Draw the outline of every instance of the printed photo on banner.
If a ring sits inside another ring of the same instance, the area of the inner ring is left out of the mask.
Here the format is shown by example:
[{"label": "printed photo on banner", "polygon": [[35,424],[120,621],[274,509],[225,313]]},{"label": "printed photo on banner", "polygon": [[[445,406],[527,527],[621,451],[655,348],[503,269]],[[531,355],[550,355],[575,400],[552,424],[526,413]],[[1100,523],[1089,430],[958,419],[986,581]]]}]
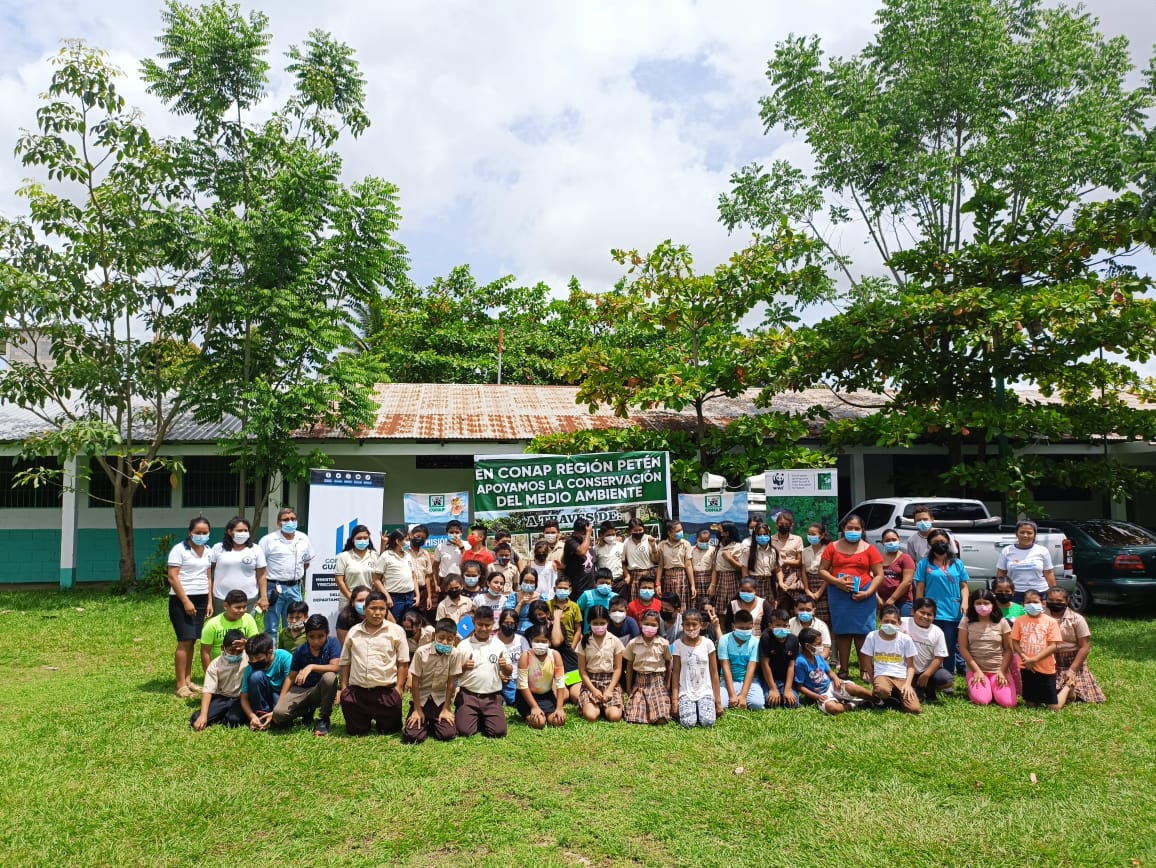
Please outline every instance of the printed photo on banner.
[{"label": "printed photo on banner", "polygon": [[[705,528],[713,530],[719,524],[726,521],[733,522],[739,531],[740,538],[745,538],[748,518],[748,494],[744,491],[738,492],[721,492],[702,494],[678,494],[678,517],[688,538]],[[717,538],[717,534],[711,534]]]},{"label": "printed photo on banner", "polygon": [[420,523],[426,526],[430,532],[424,548],[434,550],[447,539],[446,526],[450,520],[460,521],[464,529],[469,527],[470,519],[470,493],[465,491],[434,493],[404,493],[403,498],[404,521],[409,529]]},{"label": "printed photo on banner", "polygon": [[505,527],[513,533],[537,534],[547,522],[556,522],[562,532],[572,528],[575,519],[581,515],[596,526],[606,520],[622,527],[634,516],[649,524],[659,522],[671,516],[671,482],[668,452],[662,451],[588,454],[567,456],[543,455],[475,456],[474,514],[476,519],[494,527]]},{"label": "printed photo on banner", "polygon": [[380,548],[384,505],[385,474],[361,471],[323,470],[310,470],[309,521],[310,539],[318,556],[311,562],[306,581],[306,598],[311,614],[320,614],[329,619],[331,632],[335,632],[336,616],[345,601],[338,589],[335,576],[336,561],[357,526],[364,525],[369,529],[373,548]]},{"label": "printed photo on banner", "polygon": [[836,469],[785,470],[766,470],[766,520],[771,523],[779,511],[788,510],[794,515],[796,529],[804,527],[807,522],[820,521],[833,533],[839,520],[838,503],[838,482]]}]

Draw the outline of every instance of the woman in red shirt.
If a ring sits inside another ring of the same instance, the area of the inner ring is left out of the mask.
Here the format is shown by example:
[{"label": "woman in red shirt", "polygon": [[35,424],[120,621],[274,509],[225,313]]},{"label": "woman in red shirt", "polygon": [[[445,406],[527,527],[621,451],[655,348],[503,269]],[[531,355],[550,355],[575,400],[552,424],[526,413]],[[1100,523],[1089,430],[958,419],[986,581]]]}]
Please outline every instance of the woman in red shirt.
[{"label": "woman in red shirt", "polygon": [[858,653],[867,634],[875,629],[876,611],[875,590],[883,580],[882,557],[877,548],[863,540],[863,521],[857,514],[849,514],[840,524],[841,536],[827,546],[820,563],[820,574],[828,586],[828,597],[839,663],[838,676],[846,680],[848,675],[852,639]]}]

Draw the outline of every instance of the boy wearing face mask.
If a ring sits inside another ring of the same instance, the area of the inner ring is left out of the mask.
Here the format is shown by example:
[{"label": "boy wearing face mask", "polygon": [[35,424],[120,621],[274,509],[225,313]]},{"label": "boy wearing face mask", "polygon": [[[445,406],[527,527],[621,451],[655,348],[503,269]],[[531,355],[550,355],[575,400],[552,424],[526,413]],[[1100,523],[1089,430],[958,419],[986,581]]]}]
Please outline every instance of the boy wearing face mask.
[{"label": "boy wearing face mask", "polygon": [[461,565],[466,545],[462,538],[462,524],[456,520],[451,520],[446,524],[447,540],[440,544],[434,553],[434,564],[440,587],[444,588],[451,577],[461,577]]},{"label": "boy wearing face mask", "polygon": [[[907,543],[907,553],[917,563],[928,555],[930,548],[928,537],[934,528],[934,524],[930,507],[920,504],[913,507],[912,519],[915,523],[916,533],[909,537]],[[947,534],[948,541],[954,551],[954,541],[949,532],[940,528],[941,532]]]},{"label": "boy wearing face mask", "polygon": [[796,637],[800,635],[804,629],[812,629],[820,633],[820,640],[818,644],[818,652],[824,659],[829,660],[831,645],[831,636],[828,625],[817,616],[815,601],[805,594],[801,594],[796,601],[796,612],[789,622],[789,628]]},{"label": "boy wearing face mask", "polygon": [[292,655],[289,651],[274,648],[272,639],[264,632],[249,640],[246,649],[248,664],[242,676],[240,702],[244,717],[252,730],[263,730],[268,727],[274,706],[283,687],[284,682],[291,668]]},{"label": "boy wearing face mask", "polygon": [[468,737],[481,733],[488,738],[504,737],[508,732],[502,691],[505,683],[514,673],[504,642],[492,635],[495,613],[488,607],[480,607],[474,615],[474,632],[453,650],[454,665],[460,668],[461,674],[458,680],[455,720],[457,736]]},{"label": "boy wearing face mask", "polygon": [[312,615],[305,623],[306,642],[293,652],[289,673],[285,679],[271,718],[272,726],[288,726],[296,717],[302,717],[308,725],[312,723],[314,712],[319,711],[319,721],[314,727],[314,735],[325,736],[329,731],[331,711],[336,698],[341,654],[342,649],[336,638],[330,635],[328,619],[320,615]]},{"label": "boy wearing face mask", "polygon": [[277,642],[277,648],[291,653],[298,647],[306,642],[305,623],[309,616],[309,608],[307,603],[303,601],[294,601],[288,605],[286,613],[285,624],[278,633]]},{"label": "boy wearing face mask", "polygon": [[771,629],[763,633],[758,642],[759,668],[766,691],[766,707],[798,707],[798,697],[794,690],[794,665],[800,649],[799,641],[789,629],[790,614],[785,610],[777,608],[770,613]]},{"label": "boy wearing face mask", "polygon": [[230,629],[223,635],[222,654],[214,659],[206,668],[200,709],[190,716],[190,726],[196,731],[203,731],[207,726],[218,724],[229,727],[243,726],[245,720],[240,701],[240,697],[243,675],[248,662],[245,652],[246,636],[240,629]]},{"label": "boy wearing face mask", "polygon": [[659,557],[655,540],[646,534],[645,526],[639,518],[632,518],[629,523],[628,536],[623,545],[623,564],[624,578],[628,592],[622,594],[629,603],[632,589],[636,589],[643,578],[652,578],[656,576]]},{"label": "boy wearing face mask", "polygon": [[723,708],[748,709],[754,711],[764,710],[766,706],[765,692],[757,673],[759,661],[758,642],[753,636],[753,618],[749,612],[740,609],[733,618],[732,631],[724,635],[718,644],[718,657],[722,676],[721,695]]},{"label": "boy wearing face mask", "polygon": [[[437,620],[448,618],[456,623],[460,622],[462,617],[473,612],[476,606],[471,596],[464,594],[464,580],[462,576],[451,576],[447,581],[444,587],[444,596],[437,608]],[[477,576],[480,576],[480,564],[477,568]]]},{"label": "boy wearing face mask", "polygon": [[626,613],[637,626],[641,621],[642,614],[646,611],[652,611],[661,612],[662,605],[656,591],[656,578],[652,575],[645,575],[638,580],[637,591],[637,599],[631,600],[626,608]]},{"label": "boy wearing face mask", "polygon": [[918,714],[921,710],[921,704],[914,688],[916,649],[913,639],[901,630],[900,615],[897,607],[890,605],[884,607],[880,614],[879,628],[867,635],[860,652],[860,669],[865,679],[872,682],[874,699],[879,703],[895,700],[904,712]]},{"label": "boy wearing face mask", "polygon": [[441,619],[434,626],[433,642],[419,647],[412,661],[410,673],[411,689],[411,711],[402,733],[402,743],[419,744],[431,736],[442,742],[453,740],[457,734],[455,717],[449,699],[454,681],[462,674],[461,660],[452,653],[458,643],[456,625],[451,619]]},{"label": "boy wearing face mask", "polygon": [[610,571],[617,594],[625,583],[623,563],[623,551],[624,545],[613,522],[605,521],[600,525],[598,541],[594,547],[594,565],[596,570],[605,569]]},{"label": "boy wearing face mask", "polygon": [[609,609],[609,617],[610,621],[608,632],[621,640],[624,645],[640,634],[638,622],[634,619],[628,616],[628,604],[624,598],[617,595],[611,598]]},{"label": "boy wearing face mask", "polygon": [[499,543],[495,548],[494,552],[495,560],[489,571],[487,582],[491,581],[496,576],[502,580],[502,588],[505,594],[513,593],[518,584],[519,570],[514,561],[512,547],[507,543]]},{"label": "boy wearing face mask", "polygon": [[917,650],[915,665],[916,673],[914,685],[917,694],[921,700],[935,701],[939,689],[953,694],[954,680],[950,667],[945,666],[948,650],[942,629],[936,625],[936,604],[932,599],[919,598],[914,601],[912,617],[901,618],[901,630],[912,638]]},{"label": "boy wearing face mask", "polygon": [[[613,577],[609,570],[605,568],[596,569],[595,587],[582,593],[578,600],[578,607],[583,621],[585,624],[587,613],[592,606],[599,606],[609,608],[610,601],[614,595],[613,586]],[[587,623],[583,633],[589,635],[589,627]]]}]

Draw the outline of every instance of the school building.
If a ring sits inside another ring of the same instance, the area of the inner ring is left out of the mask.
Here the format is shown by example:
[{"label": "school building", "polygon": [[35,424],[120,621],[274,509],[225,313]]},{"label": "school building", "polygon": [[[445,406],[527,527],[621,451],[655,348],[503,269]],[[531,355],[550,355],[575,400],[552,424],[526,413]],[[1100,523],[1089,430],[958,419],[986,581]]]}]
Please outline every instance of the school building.
[{"label": "school building", "polygon": [[[605,406],[592,412],[576,401],[576,388],[485,384],[383,384],[375,389],[379,407],[374,427],[355,440],[318,430],[297,439],[302,452],[321,448],[335,469],[386,473],[384,523],[402,523],[402,493],[473,490],[473,455],[523,453],[533,437],[546,434],[633,425],[659,429],[694,430],[694,413],[639,409],[622,419]],[[96,467],[88,483],[80,482],[72,489],[15,487],[13,477],[27,465],[15,457],[24,438],[43,429],[43,422],[26,410],[13,405],[0,405],[0,543],[9,554],[0,565],[0,584],[105,582],[117,579],[119,552],[107,481]],[[236,430],[236,422],[206,426],[186,419],[174,428],[163,452],[182,459],[186,471],[180,476],[163,471],[150,474],[136,497],[135,538],[138,567],[155,554],[163,537],[183,538],[190,517],[204,513],[218,529],[235,513],[239,481],[215,443],[220,436]],[[944,449],[930,445],[905,448],[848,447],[838,458],[840,512],[869,497],[931,495],[937,493],[936,475],[948,469]],[[1113,516],[1156,527],[1156,495],[1113,504],[1095,492],[1045,491],[1036,493],[1052,517]],[[1109,456],[1148,469],[1156,468],[1156,443],[1109,437],[1094,442],[1039,443],[1029,451],[1093,461]],[[837,396],[823,389],[778,396],[769,409],[798,414],[815,405],[824,406],[834,419],[868,414],[879,397],[870,395]],[[768,411],[755,406],[756,389],[736,398],[708,402],[708,423],[721,426],[742,417]],[[271,522],[282,503],[294,505],[308,531],[308,483],[292,482],[275,491],[264,519]],[[809,445],[818,445],[821,426],[812,427]],[[1045,400],[1036,393],[1026,393],[1025,399]]]}]

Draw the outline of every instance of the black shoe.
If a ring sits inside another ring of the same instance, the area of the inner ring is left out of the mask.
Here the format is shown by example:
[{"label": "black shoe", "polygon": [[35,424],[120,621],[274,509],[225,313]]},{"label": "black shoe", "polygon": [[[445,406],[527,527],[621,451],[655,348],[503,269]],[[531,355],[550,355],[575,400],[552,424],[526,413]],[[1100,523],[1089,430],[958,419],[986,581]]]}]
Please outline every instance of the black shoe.
[{"label": "black shoe", "polygon": [[313,727],[313,734],[316,736],[327,736],[330,731],[329,722],[323,719],[317,722]]}]

